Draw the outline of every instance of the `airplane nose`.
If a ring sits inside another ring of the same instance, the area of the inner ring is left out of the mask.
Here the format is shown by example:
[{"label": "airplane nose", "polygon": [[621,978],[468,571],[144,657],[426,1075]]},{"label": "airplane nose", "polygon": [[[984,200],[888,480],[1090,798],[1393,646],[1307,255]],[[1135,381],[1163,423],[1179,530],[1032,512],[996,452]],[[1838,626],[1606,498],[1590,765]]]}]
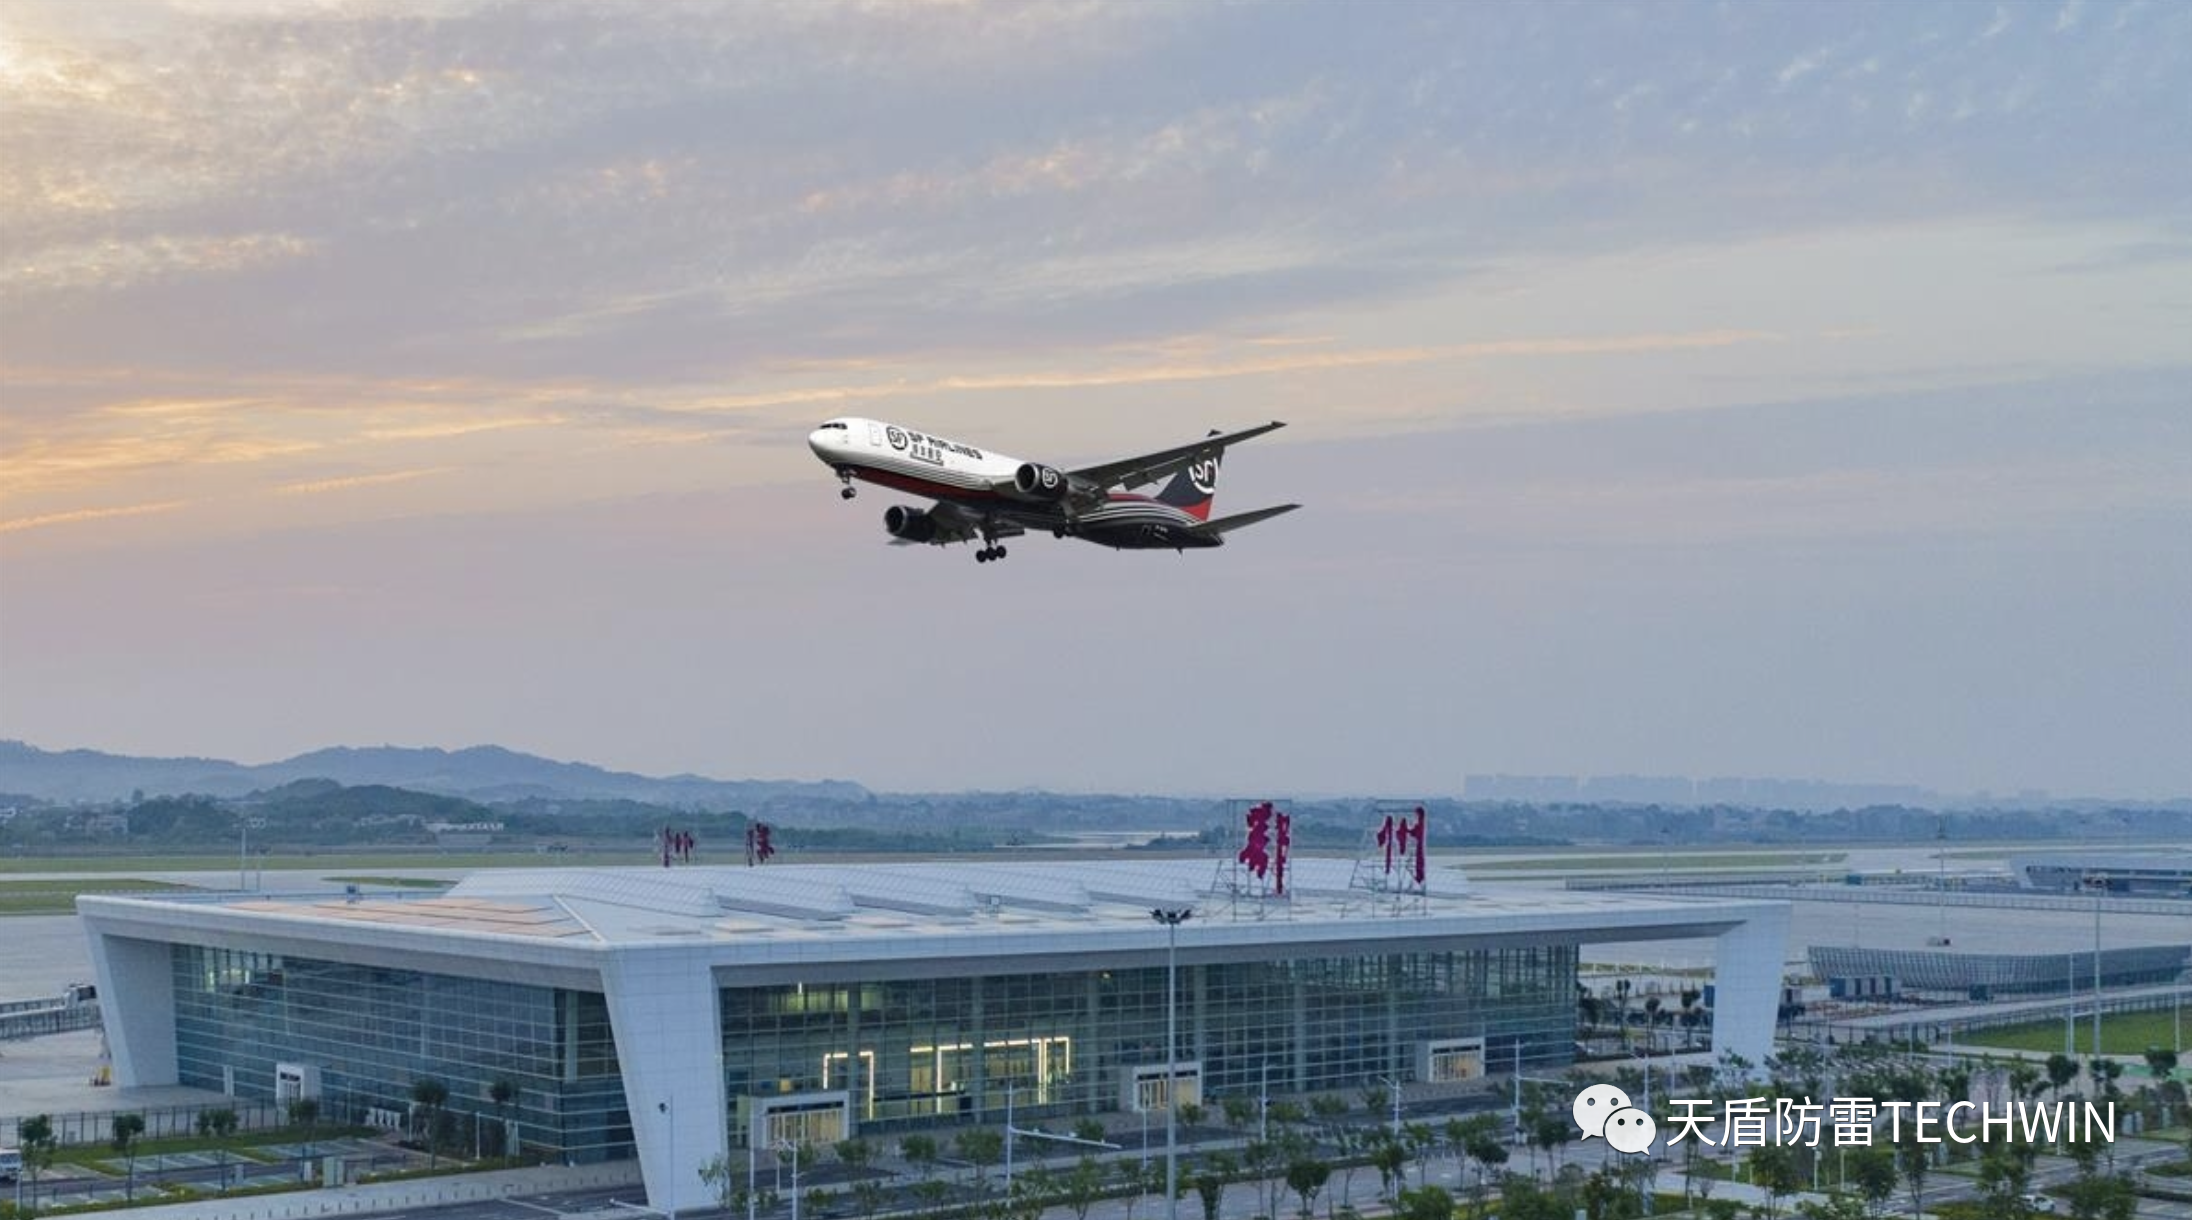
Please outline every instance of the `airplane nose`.
[{"label": "airplane nose", "polygon": [[836,439],[829,429],[816,429],[810,433],[807,442],[811,450],[817,457],[826,462],[831,461]]}]

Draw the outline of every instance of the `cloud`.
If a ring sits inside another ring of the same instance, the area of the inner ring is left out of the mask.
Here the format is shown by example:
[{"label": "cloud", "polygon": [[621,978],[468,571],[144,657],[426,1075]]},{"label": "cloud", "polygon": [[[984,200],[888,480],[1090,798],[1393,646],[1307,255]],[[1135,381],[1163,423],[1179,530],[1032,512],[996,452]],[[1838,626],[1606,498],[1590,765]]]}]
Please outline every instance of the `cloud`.
[{"label": "cloud", "polygon": [[171,512],[188,506],[188,501],[172,500],[124,506],[79,509],[0,520],[0,533],[7,533],[118,518]]},{"label": "cloud", "polygon": [[88,244],[52,246],[0,263],[0,289],[26,292],[81,289],[119,289],[183,275],[231,273],[304,257],[312,252],[315,243],[291,234],[246,234],[226,237],[165,235]]},{"label": "cloud", "polygon": [[302,481],[281,484],[270,489],[275,495],[313,495],[407,482],[450,472],[452,468],[443,466]]}]

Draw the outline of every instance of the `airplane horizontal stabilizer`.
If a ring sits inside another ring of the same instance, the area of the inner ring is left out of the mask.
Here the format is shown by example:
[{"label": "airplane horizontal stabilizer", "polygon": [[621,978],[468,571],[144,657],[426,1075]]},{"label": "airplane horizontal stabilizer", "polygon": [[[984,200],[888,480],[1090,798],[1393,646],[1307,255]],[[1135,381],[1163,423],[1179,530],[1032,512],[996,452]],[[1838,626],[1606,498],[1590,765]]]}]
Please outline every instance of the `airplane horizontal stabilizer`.
[{"label": "airplane horizontal stabilizer", "polygon": [[1299,503],[1290,503],[1233,515],[1205,522],[1192,527],[1196,534],[1221,534],[1249,526],[1292,511],[1300,507]]}]

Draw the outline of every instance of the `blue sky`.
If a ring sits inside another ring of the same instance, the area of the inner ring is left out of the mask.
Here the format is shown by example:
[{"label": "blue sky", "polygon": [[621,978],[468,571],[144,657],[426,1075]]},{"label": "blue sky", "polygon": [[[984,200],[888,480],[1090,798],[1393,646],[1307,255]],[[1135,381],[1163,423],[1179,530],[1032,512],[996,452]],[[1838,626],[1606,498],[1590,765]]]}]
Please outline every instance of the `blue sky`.
[{"label": "blue sky", "polygon": [[[354,4],[183,0],[0,6],[0,732],[48,745],[266,758],[329,743],[506,744],[645,770],[854,778],[880,787],[1045,786],[1131,790],[1455,792],[1468,771],[1783,775],[2146,797],[2192,790],[2192,252],[2192,11],[2167,3],[1800,5]],[[1005,566],[882,546],[878,493],[846,506],[800,442],[814,420],[877,414],[1034,459],[1092,461],[1274,417],[1293,426],[1232,456],[1222,510],[1293,499],[1308,509],[1190,559],[1026,541]]]}]

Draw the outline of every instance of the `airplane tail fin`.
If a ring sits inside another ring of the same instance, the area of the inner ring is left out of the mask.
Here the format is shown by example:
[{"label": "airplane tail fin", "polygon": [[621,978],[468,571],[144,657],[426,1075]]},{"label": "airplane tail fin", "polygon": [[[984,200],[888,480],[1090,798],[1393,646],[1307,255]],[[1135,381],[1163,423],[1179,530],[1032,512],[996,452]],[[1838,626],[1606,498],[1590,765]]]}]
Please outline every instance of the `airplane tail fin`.
[{"label": "airplane tail fin", "polygon": [[[1156,496],[1157,502],[1181,509],[1199,521],[1207,521],[1213,505],[1223,453],[1222,447],[1199,455],[1171,479]],[[1220,435],[1214,430],[1211,435]]]}]

